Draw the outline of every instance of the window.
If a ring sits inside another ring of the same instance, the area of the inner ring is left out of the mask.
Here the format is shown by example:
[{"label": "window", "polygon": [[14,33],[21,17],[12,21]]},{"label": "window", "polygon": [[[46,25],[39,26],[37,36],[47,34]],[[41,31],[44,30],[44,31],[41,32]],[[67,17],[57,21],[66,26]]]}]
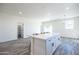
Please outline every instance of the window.
[{"label": "window", "polygon": [[74,20],[66,20],[65,23],[65,29],[73,29],[73,24],[74,26],[73,21]]}]

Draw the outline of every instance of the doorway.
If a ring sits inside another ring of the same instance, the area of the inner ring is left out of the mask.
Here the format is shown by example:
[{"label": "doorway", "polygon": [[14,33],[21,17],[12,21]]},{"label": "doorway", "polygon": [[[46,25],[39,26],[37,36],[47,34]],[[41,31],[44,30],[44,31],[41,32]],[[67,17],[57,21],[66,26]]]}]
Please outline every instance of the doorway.
[{"label": "doorway", "polygon": [[17,31],[18,29],[17,33],[18,31],[17,38],[19,39],[24,38],[24,24],[20,23],[19,25],[18,23]]}]

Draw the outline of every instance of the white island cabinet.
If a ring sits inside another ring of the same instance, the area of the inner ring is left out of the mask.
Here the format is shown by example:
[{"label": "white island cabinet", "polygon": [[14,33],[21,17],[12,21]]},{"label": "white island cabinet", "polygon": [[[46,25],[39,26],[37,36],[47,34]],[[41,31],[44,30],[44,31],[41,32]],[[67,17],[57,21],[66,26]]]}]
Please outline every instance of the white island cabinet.
[{"label": "white island cabinet", "polygon": [[61,43],[59,39],[59,36],[58,35],[54,35],[47,33],[49,34],[44,34],[34,35],[32,36],[31,45],[31,55],[52,55],[56,49],[60,44]]}]

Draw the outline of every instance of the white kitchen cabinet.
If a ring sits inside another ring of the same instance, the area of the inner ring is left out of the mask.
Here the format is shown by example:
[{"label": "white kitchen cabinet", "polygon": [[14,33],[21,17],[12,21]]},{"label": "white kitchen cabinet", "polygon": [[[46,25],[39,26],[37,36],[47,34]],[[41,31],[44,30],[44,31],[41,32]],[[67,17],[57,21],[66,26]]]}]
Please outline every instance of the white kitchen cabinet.
[{"label": "white kitchen cabinet", "polygon": [[55,50],[61,43],[59,39],[59,36],[58,35],[54,35],[47,33],[49,34],[44,34],[34,35],[32,36],[31,45],[31,55],[52,55],[52,54]]}]

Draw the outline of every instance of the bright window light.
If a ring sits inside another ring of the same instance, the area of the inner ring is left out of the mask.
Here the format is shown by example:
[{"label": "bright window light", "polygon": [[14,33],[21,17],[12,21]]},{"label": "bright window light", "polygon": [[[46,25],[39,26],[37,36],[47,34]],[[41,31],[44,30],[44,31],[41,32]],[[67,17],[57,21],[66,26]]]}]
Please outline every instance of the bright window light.
[{"label": "bright window light", "polygon": [[65,23],[65,29],[73,29],[73,24],[74,26],[73,21],[74,20],[66,20]]}]

